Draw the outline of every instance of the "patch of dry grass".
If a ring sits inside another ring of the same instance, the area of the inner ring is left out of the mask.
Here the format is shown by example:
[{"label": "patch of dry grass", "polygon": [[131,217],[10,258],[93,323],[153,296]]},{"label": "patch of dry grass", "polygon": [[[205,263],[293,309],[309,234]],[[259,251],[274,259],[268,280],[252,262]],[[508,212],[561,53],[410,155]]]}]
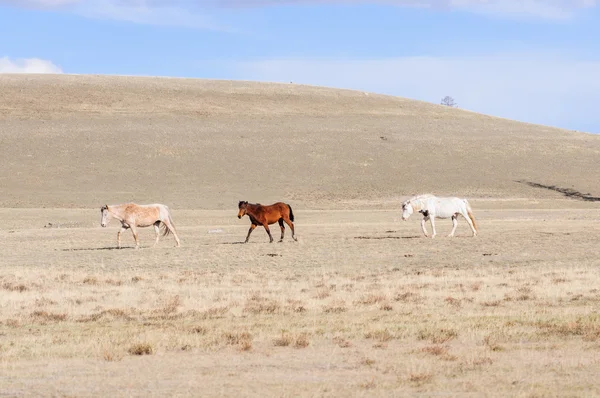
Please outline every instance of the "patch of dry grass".
[{"label": "patch of dry grass", "polygon": [[[547,396],[544,385],[559,380],[557,391],[600,391],[600,386],[590,374],[600,370],[596,357],[600,344],[600,318],[594,309],[600,301],[600,275],[588,241],[581,242],[581,264],[553,260],[564,251],[562,236],[550,241],[535,241],[542,246],[535,254],[545,260],[531,263],[529,255],[522,254],[523,236],[474,239],[411,240],[414,257],[397,257],[398,241],[341,239],[324,231],[322,241],[311,242],[311,250],[297,243],[276,246],[282,255],[267,259],[274,264],[253,263],[268,243],[241,245],[215,245],[214,253],[203,246],[173,249],[72,252],[45,247],[43,261],[58,264],[53,268],[22,265],[2,267],[0,278],[0,328],[2,360],[12,367],[35,361],[99,361],[109,367],[125,366],[132,356],[144,355],[150,367],[172,358],[174,370],[160,370],[175,378],[188,372],[180,363],[206,361],[211,376],[229,380],[227,364],[236,363],[242,373],[260,378],[271,372],[271,381],[284,376],[296,380],[316,380],[323,395],[328,388],[351,396],[358,389],[381,396],[406,395],[444,391],[479,394],[492,390],[511,397],[515,385]],[[516,266],[502,264],[482,265],[480,261],[498,261],[480,254],[494,251],[520,264]],[[89,257],[103,260],[104,268],[86,267]],[[378,233],[379,225],[372,225],[360,234]],[[379,259],[370,266],[359,260],[366,256]],[[409,224],[404,231],[395,226],[397,234],[413,235]],[[279,394],[272,384],[265,383],[264,391]],[[536,381],[523,379],[524,370],[536,376]],[[588,235],[584,228],[572,245]],[[315,388],[306,386],[312,395],[320,395]],[[122,267],[125,260],[140,266]],[[339,384],[338,380],[355,380],[349,384]],[[316,220],[327,213],[315,213]]]}]

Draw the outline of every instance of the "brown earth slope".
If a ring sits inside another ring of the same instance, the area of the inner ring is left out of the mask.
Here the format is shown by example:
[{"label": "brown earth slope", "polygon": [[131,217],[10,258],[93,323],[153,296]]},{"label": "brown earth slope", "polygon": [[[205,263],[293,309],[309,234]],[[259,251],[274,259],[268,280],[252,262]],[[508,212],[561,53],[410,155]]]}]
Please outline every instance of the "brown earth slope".
[{"label": "brown earth slope", "polygon": [[423,192],[483,198],[561,197],[561,193],[517,182],[521,180],[573,189],[595,197],[600,197],[600,136],[511,121],[417,101],[362,92],[295,85],[187,79],[58,75],[0,75],[0,207],[92,207],[125,201],[162,202],[181,208],[224,209],[234,207],[240,199],[265,203],[281,199],[313,207],[343,207],[355,203],[393,200]]}]

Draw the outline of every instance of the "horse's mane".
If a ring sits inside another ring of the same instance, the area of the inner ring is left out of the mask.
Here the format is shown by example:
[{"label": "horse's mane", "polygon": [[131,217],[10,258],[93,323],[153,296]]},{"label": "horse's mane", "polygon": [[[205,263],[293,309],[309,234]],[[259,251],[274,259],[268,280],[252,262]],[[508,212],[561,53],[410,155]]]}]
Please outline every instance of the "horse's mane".
[{"label": "horse's mane", "polygon": [[427,194],[422,194],[414,196],[407,200],[405,203],[411,203],[416,210],[420,210],[421,209],[423,205],[421,201],[435,196],[433,194],[425,193]]}]

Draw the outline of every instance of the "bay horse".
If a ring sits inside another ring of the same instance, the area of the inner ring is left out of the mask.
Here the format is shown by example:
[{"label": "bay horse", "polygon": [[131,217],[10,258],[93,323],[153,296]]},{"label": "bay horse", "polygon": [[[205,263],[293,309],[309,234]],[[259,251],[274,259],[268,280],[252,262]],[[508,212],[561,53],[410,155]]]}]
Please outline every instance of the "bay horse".
[{"label": "bay horse", "polygon": [[293,222],[294,220],[294,215],[290,205],[282,202],[278,202],[271,205],[252,204],[245,201],[240,201],[238,204],[238,218],[241,219],[244,215],[248,215],[251,221],[251,225],[244,243],[247,243],[252,232],[258,225],[262,225],[265,229],[269,237],[270,243],[274,242],[270,232],[269,225],[278,222],[281,230],[281,238],[279,242],[283,242],[285,229],[284,222],[290,227],[294,241],[297,241],[295,234]]},{"label": "bay horse", "polygon": [[444,219],[451,218],[453,223],[453,228],[448,236],[453,238],[458,223],[457,219],[458,215],[462,215],[472,229],[473,237],[477,236],[477,226],[473,215],[471,206],[467,200],[455,197],[439,197],[429,194],[424,194],[413,197],[402,203],[402,218],[405,222],[415,210],[419,212],[424,216],[421,222],[421,228],[426,238],[428,235],[425,226],[425,221],[430,220],[432,228],[432,233],[431,238],[435,238],[436,234],[434,219],[437,218]]},{"label": "bay horse", "polygon": [[171,233],[174,235],[176,242],[176,247],[180,247],[180,241],[177,235],[173,221],[169,209],[166,205],[160,204],[138,205],[134,203],[127,203],[116,205],[104,205],[101,209],[101,226],[106,228],[111,218],[115,218],[121,222],[121,228],[117,235],[117,247],[121,249],[121,233],[129,229],[132,231],[135,242],[135,248],[138,249],[139,245],[137,227],[148,227],[153,225],[156,233],[156,239],[153,248],[159,242],[160,228],[163,227],[163,237]]}]

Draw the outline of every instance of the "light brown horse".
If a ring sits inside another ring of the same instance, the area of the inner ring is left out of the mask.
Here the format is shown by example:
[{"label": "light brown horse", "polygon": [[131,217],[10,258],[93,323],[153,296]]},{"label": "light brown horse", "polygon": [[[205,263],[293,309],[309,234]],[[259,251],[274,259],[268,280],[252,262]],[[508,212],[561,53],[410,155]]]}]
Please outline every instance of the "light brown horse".
[{"label": "light brown horse", "polygon": [[101,208],[101,226],[106,227],[111,218],[118,219],[122,225],[117,235],[117,247],[121,248],[121,233],[129,229],[132,231],[135,242],[135,249],[139,248],[139,242],[138,238],[137,227],[148,227],[153,225],[156,233],[156,238],[154,246],[159,242],[160,227],[163,227],[163,237],[173,232],[176,242],[176,246],[180,247],[180,241],[177,235],[171,216],[169,208],[162,204],[138,205],[134,203],[125,203],[127,204],[113,205],[110,206],[106,205]]},{"label": "light brown horse", "polygon": [[238,217],[240,220],[244,215],[248,215],[251,221],[251,225],[244,243],[247,243],[252,232],[258,225],[262,225],[265,229],[270,239],[271,244],[273,240],[269,229],[269,225],[278,222],[281,230],[281,238],[279,242],[283,241],[285,229],[284,222],[289,226],[292,232],[292,238],[297,241],[295,234],[293,222],[294,220],[294,215],[290,205],[282,202],[278,202],[271,205],[252,204],[245,201],[240,201],[238,205],[239,210]]}]

